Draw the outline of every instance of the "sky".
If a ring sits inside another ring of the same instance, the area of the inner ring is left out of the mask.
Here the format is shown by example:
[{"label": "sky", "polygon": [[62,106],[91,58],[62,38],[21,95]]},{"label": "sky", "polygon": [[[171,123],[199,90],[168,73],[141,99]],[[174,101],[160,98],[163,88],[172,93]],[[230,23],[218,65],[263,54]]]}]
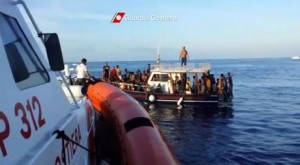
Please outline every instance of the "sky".
[{"label": "sky", "polygon": [[[25,0],[34,18],[42,32],[55,32],[59,35],[65,62],[78,62],[82,58],[86,58],[90,61],[129,61],[154,60],[159,53],[162,60],[179,60],[179,55],[182,45],[186,47],[189,53],[190,59],[221,59],[244,58],[289,57],[300,55],[300,0],[187,0],[183,1],[165,0],[125,0],[119,1],[105,0]],[[120,23],[110,23],[116,12],[126,12]],[[152,20],[152,16],[159,17],[172,17],[170,21],[162,21]],[[148,18],[148,20],[127,20],[136,17]]]}]

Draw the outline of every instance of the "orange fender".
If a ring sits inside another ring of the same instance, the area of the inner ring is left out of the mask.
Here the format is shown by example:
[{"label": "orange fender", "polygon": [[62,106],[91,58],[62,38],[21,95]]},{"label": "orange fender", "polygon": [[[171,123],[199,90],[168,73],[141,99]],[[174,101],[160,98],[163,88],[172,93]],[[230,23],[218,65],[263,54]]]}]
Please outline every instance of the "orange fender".
[{"label": "orange fender", "polygon": [[126,93],[115,87],[107,83],[100,82],[93,85],[89,85],[87,91],[87,95],[90,100],[97,111],[103,114],[103,116],[115,125],[119,134],[119,138],[123,149],[126,162],[126,164],[149,165],[154,165],[179,164],[173,153],[170,149],[167,143],[164,139],[159,130],[157,126],[153,123],[145,109],[133,98]]}]

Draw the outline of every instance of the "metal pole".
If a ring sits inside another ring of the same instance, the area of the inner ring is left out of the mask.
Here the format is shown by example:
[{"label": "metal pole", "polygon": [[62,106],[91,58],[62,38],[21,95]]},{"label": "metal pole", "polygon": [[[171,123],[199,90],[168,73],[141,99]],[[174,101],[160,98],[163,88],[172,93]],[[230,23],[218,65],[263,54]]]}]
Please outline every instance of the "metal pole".
[{"label": "metal pole", "polygon": [[42,34],[42,33],[39,29],[35,21],[30,12],[30,11],[27,6],[25,2],[23,1],[25,0],[18,0],[13,2],[15,3],[13,4],[21,4],[24,8],[27,14],[35,29],[37,33],[38,34]]}]

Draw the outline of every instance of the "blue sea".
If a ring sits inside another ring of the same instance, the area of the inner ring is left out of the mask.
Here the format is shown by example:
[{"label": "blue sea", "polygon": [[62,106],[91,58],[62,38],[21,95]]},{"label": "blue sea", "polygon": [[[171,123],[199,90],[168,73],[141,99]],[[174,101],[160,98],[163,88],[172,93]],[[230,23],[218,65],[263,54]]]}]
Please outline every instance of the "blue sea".
[{"label": "blue sea", "polygon": [[[222,107],[218,108],[208,107],[184,107],[180,109],[175,105],[155,105],[145,106],[151,117],[157,124],[174,150],[176,156],[183,165],[236,165],[240,164],[245,165],[293,165],[300,164],[300,60],[292,60],[289,58],[266,58],[262,59],[244,59],[212,60],[198,60],[188,61],[191,63],[210,63],[212,67],[211,72],[217,77],[222,73],[232,72],[234,85],[233,89],[234,95],[232,107]],[[111,66],[119,65],[123,70],[126,68],[131,71],[141,70],[145,70],[148,63],[152,64],[156,61],[121,61],[117,62],[107,62]],[[88,62],[88,68],[94,76],[99,77],[105,62]],[[167,63],[172,61],[162,61]]]}]

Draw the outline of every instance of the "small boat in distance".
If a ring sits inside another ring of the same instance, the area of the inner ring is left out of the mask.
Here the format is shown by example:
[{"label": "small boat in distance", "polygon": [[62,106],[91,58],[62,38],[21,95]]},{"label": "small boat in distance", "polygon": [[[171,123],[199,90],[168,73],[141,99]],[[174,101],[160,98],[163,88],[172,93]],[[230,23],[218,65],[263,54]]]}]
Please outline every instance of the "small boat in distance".
[{"label": "small boat in distance", "polygon": [[299,60],[300,58],[300,56],[294,56],[290,58],[293,60]]}]

